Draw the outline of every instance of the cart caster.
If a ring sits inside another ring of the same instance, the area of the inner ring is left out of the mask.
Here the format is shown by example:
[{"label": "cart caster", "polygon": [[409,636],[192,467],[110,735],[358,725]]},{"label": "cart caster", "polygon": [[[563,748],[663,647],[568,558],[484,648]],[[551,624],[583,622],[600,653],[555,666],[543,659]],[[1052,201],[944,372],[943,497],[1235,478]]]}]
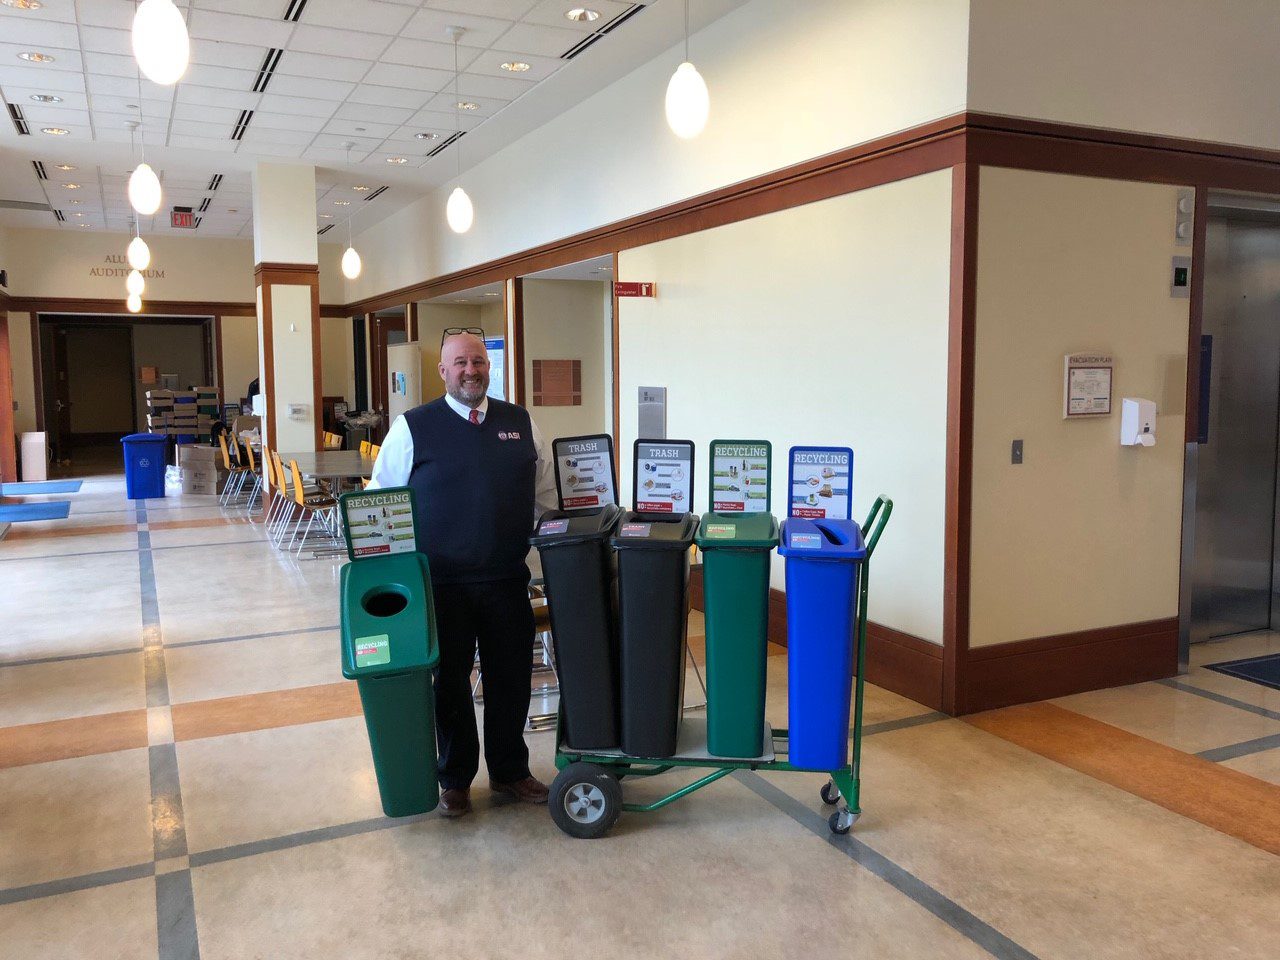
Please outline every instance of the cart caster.
[{"label": "cart caster", "polygon": [[829,805],[834,805],[840,800],[840,793],[834,782],[829,780],[826,784],[823,785],[820,791],[821,798],[824,804]]},{"label": "cart caster", "polygon": [[838,810],[830,815],[828,821],[829,827],[832,833],[838,835],[845,835],[849,833],[853,825],[859,818],[861,814],[851,812],[847,810]]},{"label": "cart caster", "polygon": [[557,775],[552,785],[549,801],[549,809],[553,820],[562,831],[573,838],[592,839],[604,836],[618,819],[622,809],[622,794],[620,785],[614,775],[600,766],[578,761],[569,765]]}]

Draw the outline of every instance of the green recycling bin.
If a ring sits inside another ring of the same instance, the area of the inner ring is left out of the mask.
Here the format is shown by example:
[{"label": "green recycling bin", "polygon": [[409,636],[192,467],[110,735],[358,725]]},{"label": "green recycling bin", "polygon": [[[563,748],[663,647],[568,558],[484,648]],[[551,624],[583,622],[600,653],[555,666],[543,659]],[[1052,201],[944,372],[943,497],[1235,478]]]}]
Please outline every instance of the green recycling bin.
[{"label": "green recycling bin", "polygon": [[713,756],[744,758],[761,756],[764,729],[770,553],[778,545],[778,525],[771,513],[725,513],[704,513],[695,542],[703,553],[704,597],[708,710],[708,750]]},{"label": "green recycling bin", "polygon": [[439,660],[438,638],[428,563],[423,553],[412,551],[366,556],[343,566],[341,578],[342,675],[357,682],[370,743],[383,810],[390,817],[401,817],[435,810],[439,797],[434,708],[433,671]]}]

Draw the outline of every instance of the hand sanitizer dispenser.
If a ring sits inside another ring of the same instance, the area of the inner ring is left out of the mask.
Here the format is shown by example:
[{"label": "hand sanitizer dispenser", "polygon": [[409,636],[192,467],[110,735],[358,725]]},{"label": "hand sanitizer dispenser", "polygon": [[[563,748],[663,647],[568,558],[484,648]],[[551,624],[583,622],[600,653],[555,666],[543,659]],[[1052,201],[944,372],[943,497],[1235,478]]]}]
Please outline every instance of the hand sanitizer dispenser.
[{"label": "hand sanitizer dispenser", "polygon": [[1142,446],[1147,447],[1155,445],[1156,404],[1152,401],[1138,398],[1123,398],[1122,403],[1120,444],[1127,446]]}]

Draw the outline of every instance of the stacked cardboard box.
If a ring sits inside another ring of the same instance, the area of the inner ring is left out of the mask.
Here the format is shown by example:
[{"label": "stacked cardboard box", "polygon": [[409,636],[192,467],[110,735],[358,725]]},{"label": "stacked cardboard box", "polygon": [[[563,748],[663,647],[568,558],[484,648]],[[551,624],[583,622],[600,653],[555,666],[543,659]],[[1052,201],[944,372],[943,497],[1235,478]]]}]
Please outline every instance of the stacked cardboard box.
[{"label": "stacked cardboard box", "polygon": [[147,424],[150,432],[168,435],[173,412],[174,402],[173,391],[162,389],[146,391],[147,410]]},{"label": "stacked cardboard box", "polygon": [[211,436],[213,424],[217,418],[219,401],[218,391],[213,387],[198,387],[189,391],[163,390],[149,390],[146,395],[148,408],[147,423],[151,432],[170,435],[206,438]]},{"label": "stacked cardboard box", "polygon": [[215,495],[218,490],[220,475],[218,467],[218,451],[210,446],[198,444],[180,444],[178,448],[178,462],[181,472],[183,494]]}]

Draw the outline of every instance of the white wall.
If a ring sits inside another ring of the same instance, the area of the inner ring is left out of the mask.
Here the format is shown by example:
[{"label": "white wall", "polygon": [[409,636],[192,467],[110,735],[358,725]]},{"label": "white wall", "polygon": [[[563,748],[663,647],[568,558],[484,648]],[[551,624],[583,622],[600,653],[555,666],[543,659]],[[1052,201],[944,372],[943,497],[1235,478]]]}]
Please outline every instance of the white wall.
[{"label": "white wall", "polygon": [[476,207],[475,226],[460,238],[444,226],[444,204],[453,182],[358,235],[357,242],[366,266],[360,278],[347,284],[348,301],[384,292],[649,210],[699,193],[965,109],[969,0],[806,0],[802,17],[794,3],[753,0],[694,35],[691,54],[710,87],[711,115],[706,131],[694,141],[681,141],[666,126],[662,103],[668,79],[683,55],[677,46],[464,173],[462,180]]},{"label": "white wall", "polygon": [[[604,362],[610,320],[601,291],[608,285],[598,281],[525,279],[524,284],[525,404],[547,442],[559,437],[608,433],[613,430],[607,397],[610,371]],[[577,406],[538,406],[534,397],[533,360],[575,359],[581,362],[582,405]]]},{"label": "white wall", "polygon": [[[314,409],[310,288],[300,285],[273,284],[268,288],[271,295],[276,425],[275,448],[284,453],[315,450],[315,424],[321,413]],[[307,405],[308,413],[304,419],[294,420],[289,417],[290,403]]]},{"label": "white wall", "polygon": [[[976,326],[971,565],[971,647],[1177,616],[1178,601],[1189,300],[1170,298],[1170,259],[1191,252],[1172,243],[1178,187],[990,168],[981,169]],[[1068,422],[1062,418],[1064,355],[1083,351],[1110,353],[1115,358],[1112,415]],[[1120,399],[1127,396],[1154,400],[1158,407],[1156,447],[1119,446]],[[1010,464],[1011,440],[1024,439],[1024,464]]]},{"label": "white wall", "polygon": [[315,167],[310,164],[283,164],[258,162],[253,173],[254,251],[256,262],[307,264],[318,262],[318,241],[314,225],[316,212]]},{"label": "white wall", "polygon": [[221,338],[224,403],[237,403],[245,396],[250,382],[259,376],[259,370],[257,318],[250,316],[226,316],[221,318]]},{"label": "white wall", "polygon": [[[657,282],[657,298],[620,300],[621,396],[621,448],[628,452],[636,437],[636,389],[642,385],[668,386],[668,435],[697,443],[696,510],[706,510],[707,443],[717,437],[770,439],[775,449],[772,509],[776,515],[786,515],[785,455],[794,444],[850,445],[855,450],[854,513],[861,520],[878,493],[895,499],[893,518],[876,555],[870,614],[875,621],[939,644],[942,639],[943,553],[951,189],[951,171],[943,171],[620,253],[619,279]],[[775,561],[773,586],[784,586],[781,562]],[[623,468],[624,499],[630,501],[629,465]]]},{"label": "white wall", "polygon": [[14,429],[16,433],[28,432],[37,430],[37,410],[35,398],[34,371],[29,313],[25,312],[12,312],[8,313],[12,376],[15,406],[14,415]]},{"label": "white wall", "polygon": [[1280,99],[1269,94],[1280,80],[1275,51],[1280,41],[1280,10],[1274,0],[1164,0],[1160,4],[1107,0],[971,0],[968,104],[970,110],[1280,149]]}]

